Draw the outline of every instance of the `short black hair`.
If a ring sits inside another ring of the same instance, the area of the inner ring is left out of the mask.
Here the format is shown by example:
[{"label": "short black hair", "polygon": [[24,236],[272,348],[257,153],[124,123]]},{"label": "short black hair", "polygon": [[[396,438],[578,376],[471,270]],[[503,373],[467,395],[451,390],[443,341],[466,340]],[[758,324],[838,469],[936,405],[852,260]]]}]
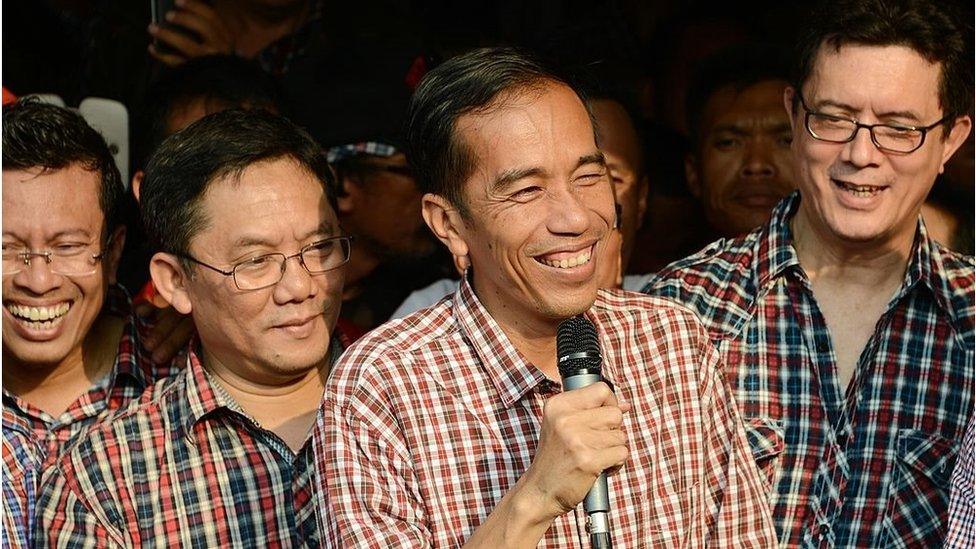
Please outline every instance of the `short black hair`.
[{"label": "short black hair", "polygon": [[[831,0],[823,3],[809,19],[808,30],[798,43],[796,73],[792,80],[794,88],[799,91],[810,75],[821,47],[832,47],[836,51],[843,45],[890,46],[906,46],[930,62],[940,64],[939,102],[946,118],[944,139],[957,118],[971,113],[973,105],[973,28],[967,23],[973,16],[965,17],[957,13],[950,2],[934,2],[926,0]],[[794,94],[793,109],[797,107],[799,94]]]},{"label": "short black hair", "polygon": [[26,97],[4,107],[2,113],[2,170],[25,170],[38,168],[54,171],[64,169],[75,163],[100,176],[99,202],[108,235],[120,224],[120,204],[124,191],[119,171],[104,138],[75,111],[45,103]]},{"label": "short black hair", "polygon": [[539,91],[548,83],[558,83],[572,88],[586,107],[585,97],[576,87],[528,53],[510,47],[479,48],[449,59],[429,72],[418,85],[408,108],[405,134],[407,159],[416,173],[418,186],[422,192],[438,194],[445,197],[466,216],[467,212],[462,185],[474,168],[472,155],[467,145],[458,135],[456,125],[458,119],[467,114],[489,112],[498,98],[504,94],[516,94],[527,91]]},{"label": "short black hair", "polygon": [[202,198],[212,183],[224,177],[238,175],[257,162],[287,157],[295,160],[322,183],[329,203],[336,210],[336,182],[322,149],[306,132],[283,117],[261,110],[232,109],[210,114],[165,139],[151,158],[146,169],[141,194],[143,221],[153,244],[158,250],[179,255],[188,255],[191,239],[208,223],[201,211]]},{"label": "short black hair", "polygon": [[792,72],[791,62],[789,52],[780,47],[770,44],[756,42],[736,44],[720,50],[702,59],[694,69],[689,83],[686,100],[685,113],[688,130],[692,141],[697,144],[702,140],[702,119],[707,103],[715,93],[730,87],[738,92],[761,82],[780,80],[789,83]]},{"label": "short black hair", "polygon": [[149,157],[167,136],[167,123],[173,113],[195,101],[202,101],[208,106],[217,107],[213,110],[236,107],[257,108],[280,112],[282,103],[281,94],[277,81],[254,61],[241,58],[234,55],[212,55],[192,59],[174,69],[167,69],[151,84],[143,102],[141,111],[139,137],[136,141],[135,157],[137,165],[144,166]]}]

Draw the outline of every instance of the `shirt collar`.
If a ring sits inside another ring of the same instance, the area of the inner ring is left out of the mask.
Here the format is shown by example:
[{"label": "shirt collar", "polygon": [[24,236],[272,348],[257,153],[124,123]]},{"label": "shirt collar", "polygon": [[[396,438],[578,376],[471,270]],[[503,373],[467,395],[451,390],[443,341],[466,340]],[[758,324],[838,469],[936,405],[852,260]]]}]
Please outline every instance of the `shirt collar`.
[{"label": "shirt collar", "polygon": [[[178,405],[183,419],[183,427],[186,434],[191,433],[194,425],[217,410],[226,409],[232,411],[250,419],[240,406],[206,371],[202,363],[199,342],[195,336],[187,347],[185,368],[182,374],[182,394],[177,394],[179,401]],[[331,341],[329,355],[327,359],[332,366],[345,348],[334,332]]]},{"label": "shirt collar", "polygon": [[[755,256],[756,287],[762,289],[788,269],[799,267],[799,260],[794,246],[790,222],[798,209],[801,199],[798,191],[794,191],[774,208],[769,222],[759,230],[758,252]],[[915,238],[904,280],[894,299],[896,301],[908,294],[920,281],[932,291],[939,306],[949,313],[953,311],[951,303],[952,291],[947,282],[939,254],[935,253],[934,244],[929,236],[924,222],[919,214]]]},{"label": "shirt collar", "polygon": [[506,407],[511,406],[539,384],[547,380],[542,371],[529,363],[514,346],[487,310],[482,306],[466,276],[464,276],[454,296],[453,314],[460,326],[462,332],[471,345]]},{"label": "shirt collar", "polygon": [[799,191],[794,191],[774,208],[768,223],[758,230],[757,252],[754,257],[753,271],[755,275],[756,288],[761,289],[771,282],[777,279],[786,270],[799,266],[799,261],[793,243],[793,236],[789,223],[798,208],[800,201]]},{"label": "shirt collar", "polygon": [[195,337],[187,349],[185,368],[182,383],[182,394],[178,394],[181,413],[184,423],[183,427],[186,434],[191,433],[194,425],[212,412],[228,407],[222,392],[216,391],[210,377],[203,367],[198,344]]}]

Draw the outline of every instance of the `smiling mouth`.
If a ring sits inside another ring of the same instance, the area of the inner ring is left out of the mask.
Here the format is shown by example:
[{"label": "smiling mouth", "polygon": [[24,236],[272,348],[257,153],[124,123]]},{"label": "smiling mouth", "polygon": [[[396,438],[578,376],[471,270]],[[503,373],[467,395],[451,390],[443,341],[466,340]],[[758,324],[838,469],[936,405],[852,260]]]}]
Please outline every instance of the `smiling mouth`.
[{"label": "smiling mouth", "polygon": [[22,325],[32,330],[40,331],[47,330],[59,325],[71,307],[71,302],[66,301],[64,302],[47,306],[31,306],[12,303],[8,303],[4,306],[9,313]]},{"label": "smiling mouth", "polygon": [[857,197],[864,198],[868,198],[878,194],[887,188],[887,186],[858,185],[835,179],[831,179],[834,185],[843,190],[852,194]]},{"label": "smiling mouth", "polygon": [[537,261],[547,266],[559,269],[568,269],[587,264],[591,260],[593,248],[592,245],[583,250],[575,252],[561,252],[534,257]]}]

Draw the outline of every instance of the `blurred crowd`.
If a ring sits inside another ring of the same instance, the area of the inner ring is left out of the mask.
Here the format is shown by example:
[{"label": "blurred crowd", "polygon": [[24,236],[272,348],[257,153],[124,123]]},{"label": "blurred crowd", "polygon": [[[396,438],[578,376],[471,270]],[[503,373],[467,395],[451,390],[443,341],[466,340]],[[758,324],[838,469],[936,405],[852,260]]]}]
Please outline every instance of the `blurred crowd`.
[{"label": "blurred crowd", "polygon": [[[516,2],[371,2],[352,6],[305,0],[179,1],[153,23],[151,2],[47,0],[6,6],[4,22],[4,86],[14,94],[53,93],[72,106],[87,96],[119,100],[129,109],[132,177],[126,246],[120,276],[125,285],[138,290],[146,280],[149,253],[135,207],[142,167],[162,139],[206,114],[230,107],[262,108],[285,114],[326,148],[341,182],[339,213],[344,230],[357,239],[348,268],[341,322],[354,338],[391,317],[426,305],[443,294],[459,274],[420,218],[420,196],[402,151],[403,116],[412,90],[426,72],[454,54],[481,45],[513,45],[533,51],[578,80],[592,97],[602,140],[614,163],[623,241],[622,274],[635,275],[628,287],[639,287],[640,278],[720,237],[738,236],[765,221],[773,205],[795,188],[788,160],[790,129],[781,94],[789,77],[797,22],[803,7],[762,1],[729,4],[606,2],[597,7],[574,1]],[[964,253],[973,252],[973,140],[971,135],[935,186],[924,214],[937,239]],[[424,287],[427,292],[403,301]]]}]

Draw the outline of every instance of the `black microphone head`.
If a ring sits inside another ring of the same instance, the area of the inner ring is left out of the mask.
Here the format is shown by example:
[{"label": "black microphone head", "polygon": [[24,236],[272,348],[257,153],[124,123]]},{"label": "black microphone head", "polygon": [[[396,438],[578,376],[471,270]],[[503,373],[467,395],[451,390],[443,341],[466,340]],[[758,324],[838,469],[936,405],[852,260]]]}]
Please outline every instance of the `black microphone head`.
[{"label": "black microphone head", "polygon": [[602,359],[599,342],[595,325],[582,314],[562,321],[557,328],[557,365],[563,378],[584,373],[595,374],[600,374]]}]

